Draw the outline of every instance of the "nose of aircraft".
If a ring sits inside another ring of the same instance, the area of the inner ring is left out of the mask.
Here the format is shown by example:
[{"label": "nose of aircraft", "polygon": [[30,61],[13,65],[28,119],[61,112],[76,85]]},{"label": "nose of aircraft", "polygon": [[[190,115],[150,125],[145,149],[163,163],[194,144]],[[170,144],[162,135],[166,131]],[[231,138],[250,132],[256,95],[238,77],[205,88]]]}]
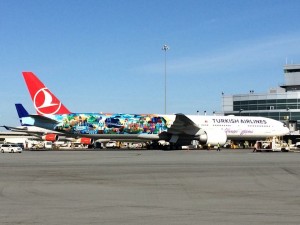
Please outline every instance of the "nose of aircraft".
[{"label": "nose of aircraft", "polygon": [[288,127],[283,127],[282,131],[282,135],[285,135],[289,133],[290,131]]}]

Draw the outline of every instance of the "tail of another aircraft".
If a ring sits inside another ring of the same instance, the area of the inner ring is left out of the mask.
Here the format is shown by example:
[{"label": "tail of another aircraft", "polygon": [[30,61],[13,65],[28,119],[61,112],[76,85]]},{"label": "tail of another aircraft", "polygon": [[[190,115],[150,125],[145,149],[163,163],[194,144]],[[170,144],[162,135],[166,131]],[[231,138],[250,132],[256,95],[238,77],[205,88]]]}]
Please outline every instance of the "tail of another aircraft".
[{"label": "tail of another aircraft", "polygon": [[18,103],[16,103],[15,106],[17,111],[21,126],[30,126],[32,125],[25,124],[23,123],[22,118],[30,116],[29,115],[29,114],[22,104]]},{"label": "tail of another aircraft", "polygon": [[22,104],[18,103],[15,104],[15,105],[18,115],[20,119],[23,117],[28,117],[29,115],[29,114],[25,108],[24,108]]},{"label": "tail of another aircraft", "polygon": [[31,72],[22,72],[23,76],[30,94],[35,108],[37,113],[40,115],[49,114],[69,114],[70,112],[53,93]]}]

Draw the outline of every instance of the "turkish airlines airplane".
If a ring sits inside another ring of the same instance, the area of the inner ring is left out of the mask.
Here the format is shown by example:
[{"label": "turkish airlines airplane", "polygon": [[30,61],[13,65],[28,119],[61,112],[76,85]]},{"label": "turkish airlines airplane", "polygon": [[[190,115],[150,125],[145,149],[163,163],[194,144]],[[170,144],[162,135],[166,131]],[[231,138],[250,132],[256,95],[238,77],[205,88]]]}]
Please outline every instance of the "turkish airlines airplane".
[{"label": "turkish airlines airplane", "polygon": [[36,110],[39,115],[27,115],[21,119],[23,124],[29,124],[48,129],[65,134],[69,136],[79,136],[94,139],[130,140],[151,141],[155,142],[161,140],[169,142],[172,146],[177,147],[190,144],[192,140],[198,140],[201,144],[222,145],[228,140],[253,140],[276,136],[282,136],[289,133],[289,129],[281,122],[269,118],[259,117],[229,116],[185,115],[180,113],[173,115],[149,114],[102,113],[73,113],[67,109],[57,97],[31,72],[22,72]]}]

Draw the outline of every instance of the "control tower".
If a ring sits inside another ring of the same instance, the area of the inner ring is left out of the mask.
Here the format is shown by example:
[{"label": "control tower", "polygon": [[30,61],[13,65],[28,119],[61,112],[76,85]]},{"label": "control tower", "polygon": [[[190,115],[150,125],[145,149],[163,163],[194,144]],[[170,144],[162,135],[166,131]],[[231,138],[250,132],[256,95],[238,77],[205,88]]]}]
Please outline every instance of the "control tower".
[{"label": "control tower", "polygon": [[280,86],[286,90],[286,92],[295,91],[300,91],[300,64],[293,64],[289,65],[285,65],[284,67],[285,85]]}]

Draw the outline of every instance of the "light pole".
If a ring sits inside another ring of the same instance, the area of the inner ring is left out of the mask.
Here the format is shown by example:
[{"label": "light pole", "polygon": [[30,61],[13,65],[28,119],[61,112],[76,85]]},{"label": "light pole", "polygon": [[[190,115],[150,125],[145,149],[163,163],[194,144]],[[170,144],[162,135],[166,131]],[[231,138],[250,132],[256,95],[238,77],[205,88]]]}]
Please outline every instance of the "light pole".
[{"label": "light pole", "polygon": [[240,109],[239,112],[239,116],[241,116],[241,111],[242,113],[243,109]]},{"label": "light pole", "polygon": [[165,88],[164,93],[165,91],[164,102],[164,114],[166,114],[166,100],[167,96],[166,98],[167,92],[167,85],[166,83],[167,79],[166,77],[167,75],[166,72],[167,74],[166,69],[166,54],[168,49],[169,51],[169,46],[165,44],[162,48],[163,51],[165,51]]},{"label": "light pole", "polygon": [[291,119],[291,112],[289,106],[287,109],[287,112],[289,112],[288,120],[290,121]]}]

